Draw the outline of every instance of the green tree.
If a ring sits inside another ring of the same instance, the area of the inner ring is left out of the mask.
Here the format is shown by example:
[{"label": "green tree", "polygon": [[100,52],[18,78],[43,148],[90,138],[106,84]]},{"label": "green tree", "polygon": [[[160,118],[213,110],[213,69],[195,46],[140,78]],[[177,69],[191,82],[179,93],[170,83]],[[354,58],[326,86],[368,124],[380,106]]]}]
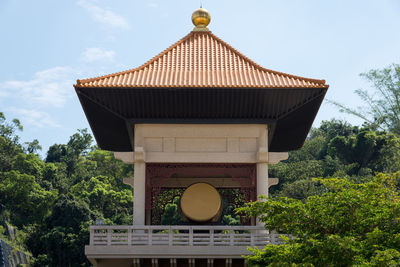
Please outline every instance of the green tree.
[{"label": "green tree", "polygon": [[325,186],[324,186],[318,181],[311,179],[301,179],[303,180],[298,180],[291,183],[285,184],[282,189],[277,195],[277,196],[282,197],[286,197],[301,200],[307,199],[310,196],[316,195],[320,195],[327,192],[327,190]]},{"label": "green tree", "polygon": [[36,178],[36,182],[40,180],[42,175],[42,171],[45,164],[43,162],[38,156],[34,154],[29,154],[19,153],[14,157],[12,165],[12,169],[21,173],[32,175]]},{"label": "green tree", "polygon": [[361,118],[374,127],[378,127],[395,133],[400,134],[400,65],[396,64],[394,64],[382,69],[375,69],[368,71],[370,72],[360,74],[360,76],[366,79],[372,86],[374,90],[372,94],[366,90],[360,89],[354,91],[365,103],[365,108],[354,109],[334,101],[330,101],[342,111],[356,116]]},{"label": "green tree", "polygon": [[50,184],[50,188],[52,188],[57,189],[60,194],[62,194],[66,193],[70,183],[71,183],[68,179],[66,175],[66,166],[60,163],[45,163],[45,164],[42,170],[42,182],[43,186],[46,185]]},{"label": "green tree", "polygon": [[274,165],[269,166],[269,177],[275,177],[279,178],[279,184],[271,188],[271,194],[281,190],[284,185],[295,182],[295,181],[300,180],[309,179],[315,177],[321,177],[324,175],[323,162],[322,160],[303,160],[305,161],[290,162],[288,163],[284,162]]},{"label": "green tree", "polygon": [[322,149],[323,149],[326,142],[326,137],[321,135],[317,136],[315,136],[308,138],[301,149],[293,151],[291,151],[288,160],[285,162],[289,163],[303,161],[320,159],[320,153]]},{"label": "green tree", "polygon": [[124,189],[120,189],[113,186],[110,181],[111,179],[106,176],[97,176],[91,178],[87,181],[83,180],[73,186],[70,190],[71,194],[89,204],[89,207],[92,212],[96,212],[100,216],[110,219],[118,223],[124,224],[132,222],[131,212],[132,214],[133,198],[132,190],[126,184]]},{"label": "green tree", "polygon": [[83,200],[75,197],[71,195],[61,196],[52,207],[52,211],[50,216],[46,219],[46,223],[48,228],[59,227],[70,228],[76,230],[80,229],[81,224],[91,219],[91,211],[88,204]]},{"label": "green tree", "polygon": [[0,173],[0,203],[4,203],[6,209],[10,211],[11,223],[20,227],[31,224],[43,222],[46,217],[50,212],[52,206],[57,196],[57,192],[53,190],[52,191],[48,191],[41,187],[36,181],[34,176],[26,174],[22,174],[16,171],[12,171],[4,173]]},{"label": "green tree", "polygon": [[61,196],[53,206],[51,214],[46,220],[44,224],[38,225],[30,230],[30,232],[27,243],[32,253],[36,258],[33,264],[34,267],[49,266],[58,266],[62,267],[79,266],[90,266],[84,254],[83,246],[88,243],[89,235],[88,226],[94,221],[91,220],[92,214],[87,203],[81,199],[76,198],[71,195]]},{"label": "green tree", "polygon": [[[338,136],[342,136],[346,138],[346,139],[353,135],[357,134],[360,130],[359,127],[350,125],[349,123],[339,120],[334,119],[327,121],[322,121],[320,127],[311,129],[309,137],[309,141],[318,138],[322,138],[324,142],[320,148],[320,150],[314,159],[322,160],[326,157],[328,148],[328,143],[334,138]],[[305,143],[304,147],[307,145]],[[308,143],[308,140],[305,142]],[[300,151],[304,149],[302,148]]]},{"label": "green tree", "polygon": [[337,157],[345,164],[356,164],[353,169],[356,175],[362,168],[368,168],[374,171],[389,172],[399,171],[400,167],[400,138],[393,134],[388,134],[384,132],[374,132],[370,130],[364,130],[355,135],[346,138],[342,136],[337,136],[330,141],[328,145],[328,154],[333,157]]},{"label": "green tree", "polygon": [[[354,181],[362,182],[372,178],[375,172],[395,172],[400,170],[400,137],[395,134],[377,130],[370,127],[361,127],[353,126],[345,122],[336,120],[322,122],[320,128],[313,128],[303,147],[299,150],[289,152],[289,159],[278,164],[269,166],[269,176],[280,178],[278,186],[271,187],[270,192],[272,196],[277,195],[297,198],[310,196],[319,192],[319,187],[315,188],[314,183],[310,178],[321,177],[330,177],[345,176]],[[295,186],[299,186],[298,190]]]},{"label": "green tree", "polygon": [[78,129],[78,133],[73,134],[70,138],[67,144],[68,149],[76,156],[82,155],[86,156],[85,155],[92,150],[92,146],[91,146],[93,139],[87,129]]},{"label": "green tree", "polygon": [[181,197],[177,196],[173,199],[173,202],[171,203],[166,204],[164,212],[161,218],[161,224],[164,225],[180,225],[183,221],[181,216],[179,212],[179,204],[180,198]]},{"label": "green tree", "polygon": [[19,138],[17,134],[16,136],[16,130],[22,131],[23,127],[18,119],[13,119],[11,123],[6,121],[6,118],[3,112],[0,112],[0,135],[6,138],[15,144],[18,144]]},{"label": "green tree", "polygon": [[25,149],[27,153],[33,153],[33,154],[43,149],[42,148],[40,145],[38,140],[36,139],[35,139],[31,142],[25,142],[26,147]]},{"label": "green tree", "polygon": [[133,197],[131,188],[122,183],[122,178],[132,176],[133,168],[115,159],[112,153],[95,149],[91,144],[93,139],[87,130],[80,130],[69,138],[67,144],[56,144],[50,147],[44,163],[36,153],[40,148],[39,142],[35,140],[21,145],[18,133],[22,128],[18,120],[6,121],[4,114],[0,112],[0,225],[13,225],[18,237],[18,245],[25,247],[33,254],[32,266],[91,266],[84,254],[84,247],[89,241],[89,225],[93,224],[94,219],[103,218],[110,224],[132,224],[132,207]]},{"label": "green tree", "polygon": [[81,156],[85,156],[94,148],[90,145],[92,144],[92,136],[88,133],[87,129],[80,129],[77,133],[73,134],[66,145],[55,144],[49,148],[46,159],[46,162],[61,162],[66,164],[67,176],[70,176],[74,173],[76,165],[78,162]]},{"label": "green tree", "polygon": [[387,266],[396,266],[400,260],[400,198],[394,184],[400,180],[400,173],[389,176],[380,173],[371,181],[360,184],[351,183],[343,179],[317,179],[330,191],[322,195],[309,196],[305,202],[289,198],[267,199],[263,201],[250,203],[245,207],[238,210],[252,216],[258,216],[267,229],[294,236],[281,245],[268,245],[263,249],[252,249],[253,254],[247,257],[250,266]]},{"label": "green tree", "polygon": [[89,152],[84,159],[77,162],[73,175],[75,180],[79,181],[83,180],[87,180],[92,177],[99,176],[105,176],[109,177],[108,181],[111,185],[125,190],[128,186],[122,183],[122,178],[129,177],[133,177],[133,167],[134,166],[122,163],[122,161],[115,159],[113,153],[109,151],[105,151],[96,149],[96,150]]},{"label": "green tree", "polygon": [[63,157],[67,155],[67,145],[55,144],[51,146],[50,146],[48,150],[46,158],[46,162],[61,162]]},{"label": "green tree", "polygon": [[7,122],[6,118],[2,112],[0,112],[0,171],[11,171],[12,161],[14,156],[22,151],[22,147],[19,143],[19,137],[16,133],[18,131],[22,131],[23,128],[18,119],[13,119],[12,122]]}]

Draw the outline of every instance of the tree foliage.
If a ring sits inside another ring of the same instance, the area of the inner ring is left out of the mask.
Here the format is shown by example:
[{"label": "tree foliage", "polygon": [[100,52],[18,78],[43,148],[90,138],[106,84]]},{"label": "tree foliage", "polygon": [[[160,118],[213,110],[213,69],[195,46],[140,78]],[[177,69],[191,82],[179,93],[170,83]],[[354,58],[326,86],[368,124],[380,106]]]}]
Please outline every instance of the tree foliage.
[{"label": "tree foliage", "polygon": [[0,112],[0,171],[10,171],[12,164],[12,158],[18,153],[22,152],[22,147],[19,143],[19,137],[17,134],[17,130],[22,131],[23,128],[19,120],[13,118],[12,122],[8,122],[2,112]]},{"label": "tree foliage", "polygon": [[180,198],[181,197],[177,196],[173,199],[173,202],[171,203],[166,204],[164,213],[163,214],[161,220],[161,224],[164,225],[178,225],[182,223],[183,221],[181,216],[179,212],[179,204]]},{"label": "tree foliage", "polygon": [[253,249],[253,255],[247,257],[251,266],[329,266],[374,265],[377,261],[383,266],[389,266],[400,261],[400,198],[395,186],[400,179],[400,173],[390,175],[378,174],[373,180],[365,183],[357,184],[341,179],[317,179],[330,191],[321,195],[310,196],[304,201],[287,198],[267,199],[263,201],[251,203],[238,211],[254,216],[258,216],[267,229],[292,235],[293,239],[287,239],[284,245],[268,245],[263,250]]},{"label": "tree foliage", "polygon": [[279,185],[271,188],[270,192],[274,195],[286,196],[297,198],[302,197],[303,199],[313,194],[318,194],[324,191],[322,187],[315,188],[315,183],[311,181],[311,178],[320,177],[348,177],[349,179],[361,181],[372,178],[373,174],[377,172],[393,172],[400,171],[400,137],[396,134],[365,127],[352,126],[345,122],[334,120],[322,122],[320,127],[312,130],[309,137],[302,148],[297,151],[290,152],[288,160],[269,167],[269,177],[278,177],[280,181]]},{"label": "tree foliage", "polygon": [[13,224],[20,227],[27,224],[41,223],[50,212],[51,207],[57,196],[57,191],[48,191],[43,188],[35,181],[35,177],[29,174],[20,173],[17,171],[11,171],[0,174],[0,201],[6,209],[10,211],[10,219]]},{"label": "tree foliage", "polygon": [[382,69],[373,69],[368,72],[360,74],[360,76],[366,79],[371,85],[373,89],[372,93],[366,90],[362,89],[355,90],[355,92],[363,101],[365,105],[363,108],[355,109],[334,101],[329,101],[341,109],[341,111],[354,115],[361,118],[374,127],[381,127],[381,128],[395,133],[400,134],[400,65],[396,64],[394,64]]},{"label": "tree foliage", "polygon": [[[93,224],[96,219],[103,219],[110,224],[132,224],[132,204],[133,200],[132,189],[122,183],[122,178],[132,176],[133,168],[115,159],[112,153],[96,149],[92,144],[92,138],[87,130],[80,130],[69,138],[67,144],[56,144],[50,147],[45,162],[36,154],[41,148],[39,142],[35,140],[21,144],[17,132],[23,129],[18,120],[7,121],[3,113],[0,113],[0,228],[13,226],[21,238],[10,242],[18,242],[19,247],[23,247],[33,255],[32,266],[90,266],[84,254],[84,247],[89,241],[89,225]],[[4,238],[4,231],[0,231]]]}]

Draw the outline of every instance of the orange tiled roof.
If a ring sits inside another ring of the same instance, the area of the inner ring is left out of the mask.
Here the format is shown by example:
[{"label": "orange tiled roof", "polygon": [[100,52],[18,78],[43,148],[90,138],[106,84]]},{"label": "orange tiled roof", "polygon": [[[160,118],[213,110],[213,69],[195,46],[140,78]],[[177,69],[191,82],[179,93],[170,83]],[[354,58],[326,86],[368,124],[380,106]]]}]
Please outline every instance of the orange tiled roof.
[{"label": "orange tiled roof", "polygon": [[78,80],[76,87],[146,87],[150,88],[159,87],[214,87],[271,88],[329,88],[324,80],[318,80],[301,77],[266,69],[257,64],[239,52],[209,31],[192,32],[138,68],[90,79]]}]

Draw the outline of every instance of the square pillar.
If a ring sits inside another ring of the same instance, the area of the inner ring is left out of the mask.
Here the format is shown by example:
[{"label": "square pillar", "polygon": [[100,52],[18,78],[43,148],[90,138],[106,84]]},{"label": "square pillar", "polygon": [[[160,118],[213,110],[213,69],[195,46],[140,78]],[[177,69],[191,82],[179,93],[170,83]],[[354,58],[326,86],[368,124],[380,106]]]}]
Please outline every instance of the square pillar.
[{"label": "square pillar", "polygon": [[145,223],[145,172],[146,164],[143,162],[138,162],[134,164],[134,189],[133,187],[134,192],[133,215],[133,224],[136,225],[144,225]]},{"label": "square pillar", "polygon": [[[257,174],[256,172],[257,180],[257,200],[259,200],[259,196],[264,195],[264,196],[268,196],[269,183],[268,180],[268,160],[269,156],[268,141],[268,130],[269,129],[265,128],[260,135],[259,139],[259,143],[257,157]],[[262,222],[261,223],[257,217],[256,224],[257,225],[264,225]]]},{"label": "square pillar", "polygon": [[133,225],[145,225],[145,193],[146,189],[145,182],[146,168],[146,164],[144,160],[144,153],[143,148],[139,148],[135,148],[134,179],[134,186],[133,191],[134,189],[133,218]]},{"label": "square pillar", "polygon": [[266,163],[257,163],[257,198],[261,195],[268,196],[268,190],[269,186],[268,181],[268,164]]},{"label": "square pillar", "polygon": [[260,134],[259,141],[257,157],[257,174],[256,172],[257,180],[257,200],[260,195],[262,195],[268,196],[268,162],[269,158],[268,143],[268,130],[266,127]]},{"label": "square pillar", "polygon": [[[268,196],[268,187],[269,189],[268,180],[268,164],[266,163],[257,163],[257,199],[258,199],[260,195]],[[258,226],[262,226],[264,225],[257,217],[256,224]]]}]

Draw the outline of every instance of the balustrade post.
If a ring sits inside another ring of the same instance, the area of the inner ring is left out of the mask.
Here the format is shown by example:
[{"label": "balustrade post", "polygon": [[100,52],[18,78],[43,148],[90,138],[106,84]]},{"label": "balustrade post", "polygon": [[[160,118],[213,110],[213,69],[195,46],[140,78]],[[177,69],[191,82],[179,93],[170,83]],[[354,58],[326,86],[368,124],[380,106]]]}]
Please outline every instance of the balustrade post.
[{"label": "balustrade post", "polygon": [[152,228],[150,227],[148,227],[148,245],[151,246],[152,244]]},{"label": "balustrade post", "polygon": [[256,232],[256,230],[252,230],[254,229],[250,230],[250,246],[254,247],[255,245],[255,236],[254,236]]},{"label": "balustrade post", "polygon": [[189,229],[189,246],[193,246],[193,229],[191,226]]},{"label": "balustrade post", "polygon": [[90,228],[90,245],[94,245],[94,236],[95,232],[93,228]]},{"label": "balustrade post", "polygon": [[107,246],[111,246],[112,233],[112,229],[107,229]]},{"label": "balustrade post", "polygon": [[131,246],[132,244],[132,227],[130,226],[129,225],[128,230],[127,234],[128,234],[127,238],[128,246]]},{"label": "balustrade post", "polygon": [[173,244],[173,231],[171,225],[169,228],[169,241],[168,239],[169,243],[168,242],[169,246],[172,246]]},{"label": "balustrade post", "polygon": [[270,240],[271,244],[277,244],[276,235],[274,232],[270,232],[269,234],[270,236]]},{"label": "balustrade post", "polygon": [[214,228],[211,228],[210,231],[210,245],[213,246],[214,246]]}]

